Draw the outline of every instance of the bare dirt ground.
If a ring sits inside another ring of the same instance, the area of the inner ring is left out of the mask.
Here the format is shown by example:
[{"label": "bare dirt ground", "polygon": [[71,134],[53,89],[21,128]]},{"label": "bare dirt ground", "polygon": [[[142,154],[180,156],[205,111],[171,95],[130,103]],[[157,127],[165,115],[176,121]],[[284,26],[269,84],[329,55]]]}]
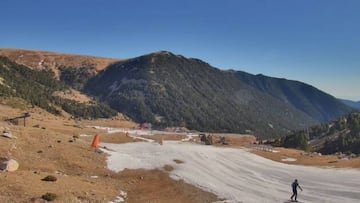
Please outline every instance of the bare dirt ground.
[{"label": "bare dirt ground", "polygon": [[[334,155],[319,155],[315,153],[306,153],[300,150],[283,148],[276,148],[272,149],[277,153],[267,151],[257,150],[251,151],[256,154],[272,160],[284,163],[291,164],[299,165],[316,166],[327,167],[348,168],[360,168],[360,157],[351,159],[350,160],[346,159],[340,159]],[[283,161],[290,158],[296,161]]]},{"label": "bare dirt ground", "polygon": [[[220,134],[214,133],[216,134],[211,134],[213,138],[213,143],[215,146],[230,147],[247,147],[255,142],[256,142],[256,137],[255,137],[251,135],[242,135],[240,136],[236,134]],[[224,135],[225,139],[226,145],[221,144],[219,141],[220,141],[220,137],[223,137]]]},{"label": "bare dirt ground", "polygon": [[[154,170],[127,170],[117,173],[111,171],[106,168],[106,154],[97,152],[90,146],[94,135],[99,133],[101,142],[121,143],[141,141],[127,136],[123,133],[117,133],[106,135],[105,131],[96,129],[88,126],[107,126],[133,128],[138,125],[121,115],[112,119],[86,120],[73,120],[68,117],[57,117],[37,108],[26,109],[32,116],[26,120],[26,127],[19,125],[11,125],[1,119],[0,124],[1,130],[9,131],[18,138],[11,139],[0,136],[0,158],[14,159],[18,161],[20,166],[16,172],[0,172],[0,202],[46,202],[40,197],[49,192],[58,195],[54,202],[107,202],[113,200],[123,191],[127,192],[126,202],[212,202],[218,200],[215,195],[181,181],[175,181],[168,176],[168,172],[174,169],[169,166]],[[340,160],[333,156],[322,156],[306,155],[300,151],[280,148],[276,148],[279,152],[275,153],[253,150],[254,153],[276,161],[290,157],[298,160],[294,162],[285,162],[291,164],[313,165],[360,168],[360,159]],[[256,139],[251,136],[240,137],[235,135],[226,135],[227,146],[216,142],[224,134],[213,134],[213,139],[216,146],[221,147],[243,147],[253,143]],[[15,109],[5,105],[0,105],[1,118],[9,118],[21,115],[25,111]],[[161,135],[152,139],[174,140],[183,139],[184,136]],[[57,182],[47,182],[40,180],[51,174],[57,178]]]},{"label": "bare dirt ground", "polygon": [[[38,109],[29,109],[31,117],[26,119],[26,127],[11,125],[1,120],[0,126],[15,135],[18,139],[11,139],[0,136],[0,158],[11,158],[17,160],[21,166],[14,172],[0,172],[0,202],[46,202],[40,198],[46,193],[55,193],[57,197],[54,202],[106,202],[114,199],[123,191],[127,192],[126,202],[211,202],[217,200],[216,196],[186,183],[169,178],[168,172],[171,168],[165,168],[154,170],[127,170],[117,173],[110,171],[106,168],[106,155],[95,151],[91,146],[92,137],[80,137],[79,134],[91,135],[100,134],[101,141],[124,142],[130,142],[134,140],[122,134],[114,134],[110,136],[102,136],[103,131],[83,126],[91,124],[103,125],[105,120],[81,122],[62,117],[57,117]],[[20,115],[23,111],[13,109],[7,106],[0,105],[1,116],[10,118]],[[118,119],[109,120],[109,124],[125,127],[136,125],[130,121]],[[48,182],[40,180],[51,174],[57,178],[57,182]]]}]

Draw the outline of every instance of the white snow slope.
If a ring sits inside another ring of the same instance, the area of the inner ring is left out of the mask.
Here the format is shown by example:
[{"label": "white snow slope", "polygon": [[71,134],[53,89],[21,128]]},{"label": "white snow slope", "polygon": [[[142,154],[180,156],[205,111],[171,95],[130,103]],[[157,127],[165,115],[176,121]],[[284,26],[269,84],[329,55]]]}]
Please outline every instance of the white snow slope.
[{"label": "white snow slope", "polygon": [[[175,179],[182,179],[187,182],[228,200],[227,202],[266,203],[282,203],[289,199],[292,193],[290,185],[294,179],[298,179],[300,184],[304,191],[298,193],[298,199],[302,202],[329,202],[340,203],[360,202],[360,170],[354,169],[340,169],[311,167],[291,165],[275,162],[253,154],[244,149],[222,148],[175,141],[166,141],[163,146],[153,142],[141,142],[121,144],[111,144],[103,143],[101,144],[112,150],[105,150],[109,155],[107,162],[110,169],[116,171],[120,171],[126,168],[131,169],[145,168],[146,169],[160,168],[167,164],[173,166],[174,170],[170,172],[170,176]],[[173,159],[184,161],[184,163],[176,164]]]}]

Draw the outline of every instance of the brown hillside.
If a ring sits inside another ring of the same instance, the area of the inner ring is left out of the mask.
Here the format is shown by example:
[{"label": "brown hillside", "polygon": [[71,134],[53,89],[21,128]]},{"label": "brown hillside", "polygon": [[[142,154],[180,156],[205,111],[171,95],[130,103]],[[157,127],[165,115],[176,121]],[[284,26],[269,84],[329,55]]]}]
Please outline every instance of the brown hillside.
[{"label": "brown hillside", "polygon": [[0,54],[7,57],[17,63],[25,65],[34,69],[47,69],[52,70],[58,77],[58,68],[62,66],[73,67],[89,67],[95,71],[99,71],[103,69],[112,63],[116,61],[120,61],[122,59],[117,59],[98,57],[82,55],[70,54],[61,53],[45,51],[32,50],[9,48],[0,48]]},{"label": "brown hillside", "polygon": [[76,90],[72,89],[71,89],[67,91],[58,91],[53,94],[62,98],[72,100],[79,101],[77,102],[84,103],[89,103],[93,100],[90,97]]}]

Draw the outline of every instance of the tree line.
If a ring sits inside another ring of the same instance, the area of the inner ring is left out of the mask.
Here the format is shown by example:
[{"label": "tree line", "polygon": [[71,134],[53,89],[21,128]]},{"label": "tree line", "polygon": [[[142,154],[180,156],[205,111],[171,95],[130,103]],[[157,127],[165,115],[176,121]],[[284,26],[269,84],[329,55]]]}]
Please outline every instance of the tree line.
[{"label": "tree line", "polygon": [[0,56],[0,97],[17,97],[21,98],[27,102],[32,106],[36,106],[42,108],[51,113],[57,115],[61,115],[61,109],[69,113],[75,117],[84,118],[89,118],[110,117],[115,115],[118,113],[105,104],[97,102],[90,104],[81,103],[73,100],[64,99],[54,95],[54,91],[64,91],[69,89],[70,87],[63,82],[55,79],[53,71],[45,70],[37,71],[11,61],[8,58]]}]

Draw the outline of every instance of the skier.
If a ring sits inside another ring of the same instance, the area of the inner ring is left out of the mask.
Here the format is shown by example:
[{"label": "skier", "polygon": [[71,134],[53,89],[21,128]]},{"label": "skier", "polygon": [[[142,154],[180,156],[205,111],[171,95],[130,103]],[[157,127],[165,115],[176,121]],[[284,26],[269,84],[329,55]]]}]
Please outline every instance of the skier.
[{"label": "skier", "polygon": [[[291,201],[293,201],[297,202],[297,187],[299,187],[301,191],[303,190],[300,186],[297,180],[298,179],[295,179],[291,186],[292,186],[293,195],[291,197]],[[295,198],[294,200],[292,199]]]}]

